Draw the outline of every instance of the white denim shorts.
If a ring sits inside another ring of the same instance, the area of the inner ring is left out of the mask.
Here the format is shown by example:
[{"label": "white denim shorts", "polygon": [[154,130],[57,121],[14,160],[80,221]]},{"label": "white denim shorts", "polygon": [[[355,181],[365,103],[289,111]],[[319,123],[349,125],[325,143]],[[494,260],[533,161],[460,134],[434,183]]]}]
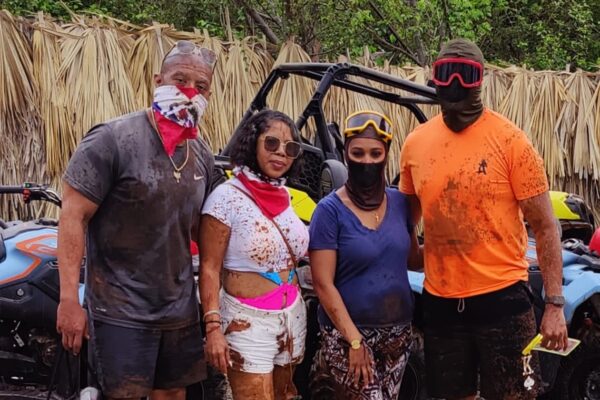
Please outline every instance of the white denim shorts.
[{"label": "white denim shorts", "polygon": [[305,349],[306,329],[306,307],[301,295],[299,294],[293,304],[282,310],[262,310],[242,303],[234,297],[221,290],[221,314],[222,328],[230,349],[231,368],[238,371],[264,374],[272,372],[275,365],[282,366],[298,364],[302,361]]}]

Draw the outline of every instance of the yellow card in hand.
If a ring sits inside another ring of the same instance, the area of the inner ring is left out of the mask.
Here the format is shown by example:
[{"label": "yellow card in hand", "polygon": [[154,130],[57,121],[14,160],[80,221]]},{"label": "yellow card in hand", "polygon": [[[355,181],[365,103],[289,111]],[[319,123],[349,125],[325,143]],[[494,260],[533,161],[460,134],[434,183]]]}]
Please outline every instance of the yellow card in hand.
[{"label": "yellow card in hand", "polygon": [[580,344],[580,340],[572,338],[568,338],[568,345],[566,350],[553,350],[542,347],[541,343],[543,338],[541,334],[537,334],[532,340],[523,350],[522,353],[524,355],[528,355],[532,351],[541,351],[559,355],[564,356],[568,355]]}]

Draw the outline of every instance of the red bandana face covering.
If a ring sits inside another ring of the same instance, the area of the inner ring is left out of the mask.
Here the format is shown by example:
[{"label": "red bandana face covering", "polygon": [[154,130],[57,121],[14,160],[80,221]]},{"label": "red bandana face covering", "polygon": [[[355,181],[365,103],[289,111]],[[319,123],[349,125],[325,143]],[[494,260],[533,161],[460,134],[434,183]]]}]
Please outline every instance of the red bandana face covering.
[{"label": "red bandana face covering", "polygon": [[272,219],[286,210],[290,205],[290,199],[289,194],[283,186],[283,182],[279,179],[277,183],[264,182],[255,174],[246,167],[234,169],[235,175],[248,191],[255,201],[261,211],[267,218]]},{"label": "red bandana face covering", "polygon": [[153,106],[153,114],[166,151],[169,156],[173,155],[177,145],[187,139],[195,139],[198,134],[197,122],[206,107],[206,101],[195,88],[186,88],[166,85],[158,88],[155,91]]}]

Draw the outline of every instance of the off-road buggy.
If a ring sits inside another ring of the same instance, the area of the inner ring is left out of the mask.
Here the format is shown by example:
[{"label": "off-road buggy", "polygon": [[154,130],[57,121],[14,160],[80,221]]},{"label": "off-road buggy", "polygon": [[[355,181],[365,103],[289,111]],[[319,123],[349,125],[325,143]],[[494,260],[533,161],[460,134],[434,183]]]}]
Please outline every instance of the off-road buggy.
[{"label": "off-road buggy", "polygon": [[[301,176],[288,181],[294,208],[302,220],[308,223],[317,202],[324,196],[343,185],[347,178],[347,171],[344,163],[343,140],[336,121],[328,121],[324,109],[325,98],[332,86],[407,108],[420,124],[427,120],[421,106],[438,103],[434,88],[363,67],[344,63],[340,64],[310,63],[310,64],[282,64],[270,73],[242,118],[242,122],[256,112],[269,107],[266,98],[277,82],[295,76],[317,81],[316,88],[302,113],[297,117],[296,124],[303,136],[303,155],[305,166]],[[579,255],[568,251],[564,252],[564,289],[568,304],[565,308],[570,336],[583,339],[582,347],[567,358],[544,354],[542,362],[547,395],[557,399],[600,399],[600,345],[598,333],[600,325],[600,270],[600,258],[587,254],[580,242],[571,242],[570,247],[579,249]],[[334,395],[326,373],[311,371],[314,355],[319,345],[318,325],[316,317],[317,299],[310,284],[309,267],[306,263],[299,273],[308,310],[308,331],[305,358],[295,373],[295,381],[303,399],[332,399]],[[414,324],[415,338],[412,354],[404,378],[399,399],[425,399],[420,309],[420,298],[424,276],[422,272],[408,272],[416,301],[416,308]],[[588,241],[594,229],[593,214],[581,197],[561,192],[551,192],[554,211],[563,231],[563,239],[571,237]],[[535,292],[538,323],[544,308],[542,281],[535,253],[535,243],[532,238],[528,255],[530,266],[530,280]],[[225,170],[230,170],[228,154],[237,137],[235,132],[228,144],[216,158],[218,165]],[[389,178],[391,186],[398,183],[398,176]]]}]

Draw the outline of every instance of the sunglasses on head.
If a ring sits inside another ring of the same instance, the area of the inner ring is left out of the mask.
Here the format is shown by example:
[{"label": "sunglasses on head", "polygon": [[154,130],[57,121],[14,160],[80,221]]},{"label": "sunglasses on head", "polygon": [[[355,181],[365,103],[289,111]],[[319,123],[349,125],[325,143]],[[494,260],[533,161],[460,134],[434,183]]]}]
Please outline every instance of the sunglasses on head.
[{"label": "sunglasses on head", "polygon": [[358,111],[347,117],[345,123],[345,128],[343,133],[346,138],[351,137],[364,131],[368,126],[372,126],[374,128],[378,135],[386,144],[392,140],[392,134],[391,130],[392,124],[388,117],[375,111]]},{"label": "sunglasses on head", "polygon": [[[301,155],[302,151],[301,144],[295,141],[288,141],[283,143],[284,147],[284,152],[287,158],[296,159]],[[269,152],[274,153],[278,151],[282,145],[282,141],[278,138],[273,136],[266,135],[264,138],[264,149]]]},{"label": "sunglasses on head", "polygon": [[433,62],[433,82],[438,86],[449,86],[454,78],[458,79],[463,87],[467,88],[471,88],[479,86],[483,79],[483,66],[478,62],[472,60],[461,58],[444,58]]},{"label": "sunglasses on head", "polygon": [[216,61],[216,54],[210,49],[198,46],[194,43],[190,41],[186,40],[180,40],[170,49],[164,58],[163,61],[171,57],[181,54],[190,54],[199,56],[204,62],[212,68]]}]

